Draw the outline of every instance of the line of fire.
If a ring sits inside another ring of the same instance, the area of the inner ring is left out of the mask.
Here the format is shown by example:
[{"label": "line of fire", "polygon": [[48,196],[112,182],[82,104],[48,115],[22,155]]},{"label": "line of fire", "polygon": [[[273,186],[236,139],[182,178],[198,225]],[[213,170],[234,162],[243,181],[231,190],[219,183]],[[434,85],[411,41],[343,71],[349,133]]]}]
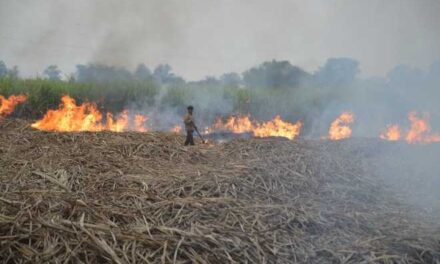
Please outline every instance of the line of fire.
[{"label": "line of fire", "polygon": [[[42,119],[35,121],[31,126],[38,130],[58,132],[80,132],[87,131],[91,132],[108,131],[116,132],[131,131],[140,132],[155,131],[154,127],[148,124],[149,116],[140,114],[132,114],[127,110],[115,115],[108,113],[102,114],[93,102],[88,102],[78,105],[73,98],[66,95],[61,98],[62,102],[58,109],[48,110]],[[229,132],[235,134],[249,133],[252,137],[283,137],[292,140],[300,136],[303,120],[292,123],[284,120],[278,115],[272,120],[260,122],[253,120],[251,116],[231,116],[224,118],[218,118],[214,124],[206,127],[203,133],[207,135],[218,132]],[[391,141],[398,141],[403,140],[409,143],[419,143],[424,144],[436,142],[440,142],[440,134],[431,131],[428,112],[420,116],[416,111],[408,112],[409,129],[403,130],[398,124],[390,124],[377,136],[381,139]],[[355,121],[355,114],[351,111],[345,111],[333,121],[329,127],[328,135],[321,138],[332,140],[340,140],[352,137],[352,130],[351,126]],[[16,105],[26,101],[27,95],[12,95],[8,98],[0,96],[0,116],[5,117],[13,112]],[[182,133],[182,127],[179,123],[169,129],[169,132]]]}]

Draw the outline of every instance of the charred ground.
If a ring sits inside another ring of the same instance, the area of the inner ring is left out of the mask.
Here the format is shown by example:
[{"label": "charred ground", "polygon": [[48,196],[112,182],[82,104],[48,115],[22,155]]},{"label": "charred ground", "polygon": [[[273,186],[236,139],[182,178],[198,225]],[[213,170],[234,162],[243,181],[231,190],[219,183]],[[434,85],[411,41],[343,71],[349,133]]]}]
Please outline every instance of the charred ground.
[{"label": "charred ground", "polygon": [[[0,205],[0,259],[5,263],[40,263],[49,261],[55,263],[92,263],[101,262],[130,263],[140,262],[215,263],[233,262],[244,263],[433,263],[440,262],[440,233],[432,206],[431,213],[399,197],[398,193],[383,176],[393,169],[379,170],[389,159],[402,160],[402,150],[415,147],[376,140],[356,139],[337,142],[269,139],[241,139],[213,145],[204,145],[188,148],[182,147],[183,137],[168,133],[114,133],[110,132],[90,133],[49,133],[32,130],[27,122],[5,120],[1,125],[0,144]],[[406,170],[408,179],[413,172]],[[404,164],[395,169],[402,170]],[[438,150],[438,146],[428,146]]]}]

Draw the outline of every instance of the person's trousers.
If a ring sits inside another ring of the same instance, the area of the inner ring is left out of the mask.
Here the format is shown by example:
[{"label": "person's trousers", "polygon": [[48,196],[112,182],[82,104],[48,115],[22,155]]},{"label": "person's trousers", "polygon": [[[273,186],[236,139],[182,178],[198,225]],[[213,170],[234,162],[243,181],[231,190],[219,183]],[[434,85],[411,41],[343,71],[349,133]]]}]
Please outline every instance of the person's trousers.
[{"label": "person's trousers", "polygon": [[185,146],[190,145],[196,145],[194,144],[193,131],[187,131],[187,134],[186,139],[184,144]]}]

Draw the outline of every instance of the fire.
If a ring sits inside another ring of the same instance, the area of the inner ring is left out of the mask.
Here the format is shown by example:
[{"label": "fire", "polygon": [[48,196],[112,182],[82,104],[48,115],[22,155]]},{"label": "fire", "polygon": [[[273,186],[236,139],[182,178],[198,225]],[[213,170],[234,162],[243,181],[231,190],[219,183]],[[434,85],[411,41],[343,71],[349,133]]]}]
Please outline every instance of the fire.
[{"label": "fire", "polygon": [[303,123],[299,121],[294,124],[289,123],[282,120],[280,116],[276,116],[274,119],[260,124],[253,130],[254,136],[259,137],[268,137],[270,136],[285,137],[292,140],[298,136],[300,132]]},{"label": "fire", "polygon": [[[61,103],[58,109],[48,111],[43,118],[32,124],[33,128],[46,131],[71,132],[88,131],[96,132],[105,130],[115,132],[132,131],[145,132],[150,131],[147,122],[149,117],[139,114],[131,115],[128,110],[125,110],[115,116],[111,113],[102,114],[94,103],[87,102],[77,105],[74,99],[66,95],[61,98]],[[303,125],[301,121],[293,123],[282,120],[278,114],[274,119],[264,122],[253,120],[248,116],[231,116],[225,120],[219,119],[210,127],[205,130],[206,134],[218,131],[226,131],[234,133],[250,133],[257,137],[284,137],[292,140],[299,136]],[[431,128],[429,122],[429,114],[426,113],[420,116],[414,111],[407,114],[411,125],[409,130],[404,134],[398,124],[388,125],[386,130],[379,135],[381,139],[392,141],[405,140],[409,143],[423,143],[440,142],[440,134],[431,132]],[[354,121],[354,114],[349,111],[344,112],[335,120],[331,124],[328,138],[332,140],[338,140],[351,137],[352,131],[350,126]],[[11,96],[7,99],[0,95],[0,117],[10,114],[18,103],[24,102],[27,98],[24,94],[16,96]],[[173,133],[182,133],[182,126],[176,125],[169,130]]]},{"label": "fire", "polygon": [[136,114],[135,117],[134,121],[135,127],[135,131],[142,132],[147,132],[148,130],[145,126],[146,123],[148,119],[148,117],[138,114]]},{"label": "fire", "polygon": [[273,120],[270,120],[266,122],[262,122],[252,121],[249,116],[230,116],[225,122],[221,119],[217,119],[217,120],[212,126],[205,130],[206,133],[211,133],[217,131],[228,131],[234,133],[252,133],[256,137],[285,137],[290,139],[294,139],[299,135],[302,125],[300,121],[293,124],[282,120],[280,116],[276,116]]},{"label": "fire", "polygon": [[411,125],[410,129],[405,138],[408,143],[421,143],[440,142],[440,134],[431,134],[431,128],[429,122],[429,114],[425,113],[421,118],[418,117],[416,112],[411,112],[407,115]]},{"label": "fire", "polygon": [[396,141],[400,140],[401,136],[401,131],[399,126],[397,125],[388,125],[387,130],[380,135],[380,138],[386,140],[392,141]]},{"label": "fire", "polygon": [[[90,103],[85,103],[79,106],[76,103],[74,99],[68,96],[63,96],[61,99],[62,102],[58,110],[49,110],[42,119],[32,124],[32,127],[42,130],[66,132],[75,131],[100,131],[104,129],[104,127],[101,123],[102,119],[102,114],[97,109],[95,105]],[[112,115],[110,113],[107,117],[109,118],[109,125],[114,127]]]},{"label": "fire", "polygon": [[178,134],[182,133],[182,127],[179,125],[175,125],[174,127],[169,130],[171,131],[169,132]]},{"label": "fire", "polygon": [[4,98],[6,97],[0,95],[0,116],[6,116],[12,113],[14,110],[17,104],[21,103],[25,101],[26,101],[27,97],[26,95],[12,95],[8,98]]},{"label": "fire", "polygon": [[399,125],[389,125],[386,131],[380,135],[380,138],[391,141],[395,141],[403,139],[412,144],[419,143],[425,143],[440,142],[440,134],[432,133],[431,128],[429,121],[429,113],[424,113],[420,118],[414,110],[408,114],[408,119],[410,122],[410,127],[403,137]]},{"label": "fire", "polygon": [[346,111],[341,114],[337,119],[332,122],[329,131],[329,139],[334,140],[339,140],[351,137],[352,129],[348,126],[354,122],[354,115],[351,111]]},{"label": "fire", "polygon": [[225,122],[220,118],[216,120],[216,122],[209,128],[208,128],[206,132],[210,133],[214,131],[220,131],[218,130],[229,131],[235,133],[243,133],[250,132],[254,129],[254,125],[251,121],[249,116],[230,116]]},{"label": "fire", "polygon": [[128,111],[126,110],[124,110],[115,121],[111,113],[107,113],[106,116],[106,120],[107,122],[105,128],[100,130],[108,130],[116,132],[121,132],[125,130],[128,126]]},{"label": "fire", "polygon": [[[39,120],[32,124],[32,127],[41,130],[49,131],[68,132],[91,131],[100,131],[107,130],[116,132],[120,132],[130,130],[141,131],[148,131],[144,123],[148,119],[145,117],[140,115],[136,115],[134,121],[129,118],[129,112],[126,110],[119,114],[115,119],[111,113],[107,113],[105,123],[103,120],[103,115],[97,108],[95,104],[86,102],[80,105],[77,105],[74,99],[66,95],[61,98],[61,103],[59,108],[55,110],[49,110],[41,120]],[[134,128],[129,127],[134,122]]]}]

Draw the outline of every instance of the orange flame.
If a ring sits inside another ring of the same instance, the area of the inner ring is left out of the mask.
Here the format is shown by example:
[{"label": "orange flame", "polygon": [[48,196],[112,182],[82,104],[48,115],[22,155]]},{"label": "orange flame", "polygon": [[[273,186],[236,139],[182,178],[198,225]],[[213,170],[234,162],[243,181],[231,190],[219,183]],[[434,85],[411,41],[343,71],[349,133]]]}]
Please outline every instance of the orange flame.
[{"label": "orange flame", "polygon": [[117,132],[121,132],[125,130],[128,126],[129,120],[128,115],[128,111],[126,110],[124,110],[115,121],[113,118],[113,116],[111,113],[107,113],[106,116],[106,120],[107,122],[104,129],[101,130],[107,130]]},{"label": "orange flame", "polygon": [[7,99],[3,96],[0,95],[0,116],[6,116],[12,113],[14,110],[17,104],[21,103],[25,101],[26,101],[27,97],[26,95],[12,95],[8,98]]},{"label": "orange flame", "polygon": [[285,137],[292,140],[296,138],[299,134],[303,123],[299,121],[294,124],[289,123],[282,120],[280,116],[277,115],[274,119],[263,123],[259,125],[253,130],[254,136],[259,137],[268,137],[272,136],[281,137]]},{"label": "orange flame", "polygon": [[386,131],[380,135],[380,138],[387,140],[393,141],[403,139],[412,144],[419,143],[425,143],[440,142],[440,134],[431,133],[431,127],[429,121],[429,113],[425,113],[420,118],[414,110],[408,114],[408,119],[411,125],[410,128],[404,137],[401,134],[400,129],[398,125],[389,125]]},{"label": "orange flame", "polygon": [[171,131],[169,132],[178,134],[182,133],[182,127],[179,125],[175,125],[174,127],[169,130]]},{"label": "orange flame", "polygon": [[413,111],[408,114],[408,118],[411,124],[411,128],[406,136],[406,141],[409,143],[423,143],[440,142],[440,134],[431,134],[431,128],[429,122],[429,114],[425,113],[422,118],[418,117],[416,112]]},{"label": "orange flame", "polygon": [[102,119],[103,116],[94,103],[84,103],[80,105],[77,105],[74,99],[66,95],[61,98],[61,103],[59,109],[53,110],[49,110],[41,120],[39,120],[32,124],[32,127],[41,130],[49,131],[68,132],[91,131],[100,131],[107,130],[116,132],[120,132],[129,130],[142,131],[147,131],[147,129],[143,123],[147,118],[139,115],[140,117],[135,116],[134,125],[134,129],[130,129],[130,120],[128,110],[123,111],[115,120],[111,113],[106,113],[106,122],[104,123]]},{"label": "orange flame", "polygon": [[146,121],[147,123],[148,117],[138,114],[137,115],[136,113],[134,122],[135,124],[135,131],[142,132],[147,132],[148,130],[145,126]]},{"label": "orange flame", "polygon": [[209,128],[208,128],[206,132],[210,133],[216,131],[222,130],[225,131],[229,131],[235,133],[243,133],[250,132],[253,130],[254,126],[251,121],[249,116],[230,116],[225,122],[220,118],[218,118],[214,124]]},{"label": "orange flame", "polygon": [[349,126],[350,124],[354,122],[354,115],[352,112],[346,111],[341,114],[337,119],[332,122],[329,131],[329,139],[334,140],[339,140],[343,139],[348,138],[351,136],[352,130]]},{"label": "orange flame", "polygon": [[287,122],[282,120],[280,116],[277,116],[272,120],[265,122],[260,123],[255,121],[251,121],[250,116],[230,116],[224,123],[222,119],[217,119],[217,121],[210,127],[205,130],[205,133],[211,133],[217,131],[228,131],[234,133],[252,133],[256,137],[269,137],[273,136],[284,137],[291,139],[295,138],[299,135],[302,125],[300,121],[294,124]]},{"label": "orange flame", "polygon": [[380,137],[382,139],[392,141],[396,141],[400,140],[401,136],[401,131],[399,126],[397,125],[388,125],[386,131],[381,134]]}]

